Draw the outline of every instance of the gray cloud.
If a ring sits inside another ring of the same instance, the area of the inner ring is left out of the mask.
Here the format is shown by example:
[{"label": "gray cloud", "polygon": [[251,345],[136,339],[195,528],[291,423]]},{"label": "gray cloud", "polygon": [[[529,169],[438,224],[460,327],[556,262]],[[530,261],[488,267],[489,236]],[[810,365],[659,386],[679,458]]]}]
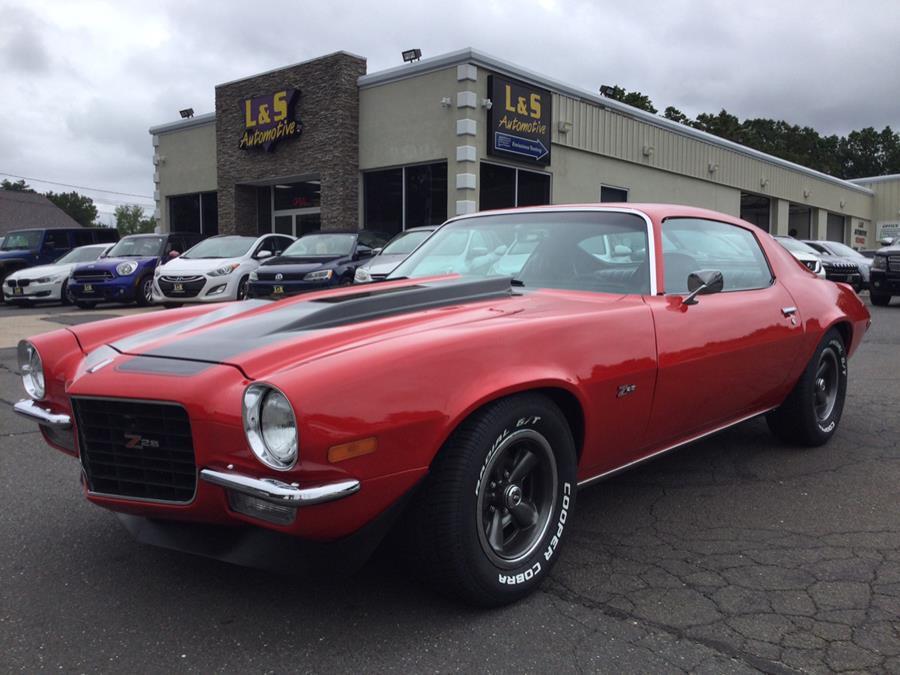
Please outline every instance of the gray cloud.
[{"label": "gray cloud", "polygon": [[736,4],[714,0],[632,0],[623,4],[570,0],[520,0],[516,3],[479,0],[437,3],[402,0],[377,6],[342,0],[314,4],[280,0],[254,5],[241,2],[193,3],[165,0],[151,6],[105,3],[88,12],[64,0],[21,0],[0,9],[0,94],[26,114],[8,122],[0,140],[0,170],[140,194],[152,193],[150,126],[177,118],[177,110],[191,105],[199,113],[212,110],[216,84],[342,49],[366,56],[370,72],[398,65],[402,48],[421,47],[426,57],[471,46],[550,77],[596,92],[601,84],[618,84],[648,94],[660,109],[672,104],[690,115],[726,109],[740,117],[772,117],[814,127],[824,133],[842,133],[867,126],[900,128],[900,56],[894,33],[900,22],[900,3],[888,0],[847,3],[840,0],[806,0]]}]

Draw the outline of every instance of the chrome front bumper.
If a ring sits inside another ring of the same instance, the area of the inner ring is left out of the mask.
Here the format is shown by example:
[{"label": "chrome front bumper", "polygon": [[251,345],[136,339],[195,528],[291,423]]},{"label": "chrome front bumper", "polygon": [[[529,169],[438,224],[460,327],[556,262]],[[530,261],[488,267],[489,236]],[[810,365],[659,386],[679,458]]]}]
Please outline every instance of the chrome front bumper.
[{"label": "chrome front bumper", "polygon": [[70,429],[72,425],[70,415],[53,413],[49,410],[43,409],[34,401],[30,399],[24,399],[16,403],[13,408],[15,412],[41,424],[55,429],[64,430]]},{"label": "chrome front bumper", "polygon": [[292,507],[303,507],[333,501],[356,493],[361,488],[358,480],[350,479],[303,488],[296,484],[290,484],[269,478],[260,479],[238,474],[219,471],[206,468],[200,471],[200,478],[205,481],[276,505]]}]

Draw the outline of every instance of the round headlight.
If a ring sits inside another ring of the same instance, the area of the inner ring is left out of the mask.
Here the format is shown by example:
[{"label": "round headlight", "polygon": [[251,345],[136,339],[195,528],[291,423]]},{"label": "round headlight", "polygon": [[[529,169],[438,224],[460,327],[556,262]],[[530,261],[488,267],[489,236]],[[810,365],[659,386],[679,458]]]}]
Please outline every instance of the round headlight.
[{"label": "round headlight", "polygon": [[260,461],[267,466],[279,470],[287,470],[293,467],[298,458],[298,436],[296,420],[293,410],[288,400],[279,390],[264,384],[252,384],[245,390],[242,404],[244,430],[251,449]]},{"label": "round headlight", "polygon": [[26,341],[21,341],[18,346],[18,363],[20,372],[22,373],[23,383],[27,393],[34,399],[39,400],[44,398],[45,394],[45,384],[41,358],[35,347],[30,343]]},{"label": "round headlight", "polygon": [[135,272],[138,266],[136,262],[131,261],[127,261],[121,263],[117,265],[116,270],[117,274],[121,276],[126,276],[130,275]]}]

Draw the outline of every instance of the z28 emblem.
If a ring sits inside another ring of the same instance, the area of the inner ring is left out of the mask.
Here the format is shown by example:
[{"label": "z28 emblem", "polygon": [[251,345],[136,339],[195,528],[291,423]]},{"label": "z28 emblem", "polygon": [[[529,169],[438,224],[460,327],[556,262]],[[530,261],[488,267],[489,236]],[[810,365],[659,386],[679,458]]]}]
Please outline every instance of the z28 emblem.
[{"label": "z28 emblem", "polygon": [[139,448],[159,448],[159,442],[155,440],[144,438],[142,436],[135,434],[124,434],[126,441],[125,447],[130,449]]},{"label": "z28 emblem", "polygon": [[621,398],[633,393],[636,389],[636,384],[626,384],[618,386],[617,397]]}]

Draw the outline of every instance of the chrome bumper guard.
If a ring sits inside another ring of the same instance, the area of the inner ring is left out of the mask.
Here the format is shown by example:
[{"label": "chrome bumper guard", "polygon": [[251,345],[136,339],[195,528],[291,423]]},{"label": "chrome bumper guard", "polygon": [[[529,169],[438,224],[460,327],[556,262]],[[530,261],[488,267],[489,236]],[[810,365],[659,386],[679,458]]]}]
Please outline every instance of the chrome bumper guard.
[{"label": "chrome bumper guard", "polygon": [[13,409],[17,413],[41,424],[55,429],[64,430],[70,429],[72,425],[71,416],[64,414],[53,413],[49,410],[41,408],[37,403],[30,399],[24,399],[14,404]]},{"label": "chrome bumper guard", "polygon": [[349,479],[303,488],[296,483],[290,484],[269,478],[258,479],[239,474],[223,472],[205,468],[200,471],[200,478],[207,482],[281,506],[300,507],[324,503],[347,497],[360,490],[359,480]]}]

